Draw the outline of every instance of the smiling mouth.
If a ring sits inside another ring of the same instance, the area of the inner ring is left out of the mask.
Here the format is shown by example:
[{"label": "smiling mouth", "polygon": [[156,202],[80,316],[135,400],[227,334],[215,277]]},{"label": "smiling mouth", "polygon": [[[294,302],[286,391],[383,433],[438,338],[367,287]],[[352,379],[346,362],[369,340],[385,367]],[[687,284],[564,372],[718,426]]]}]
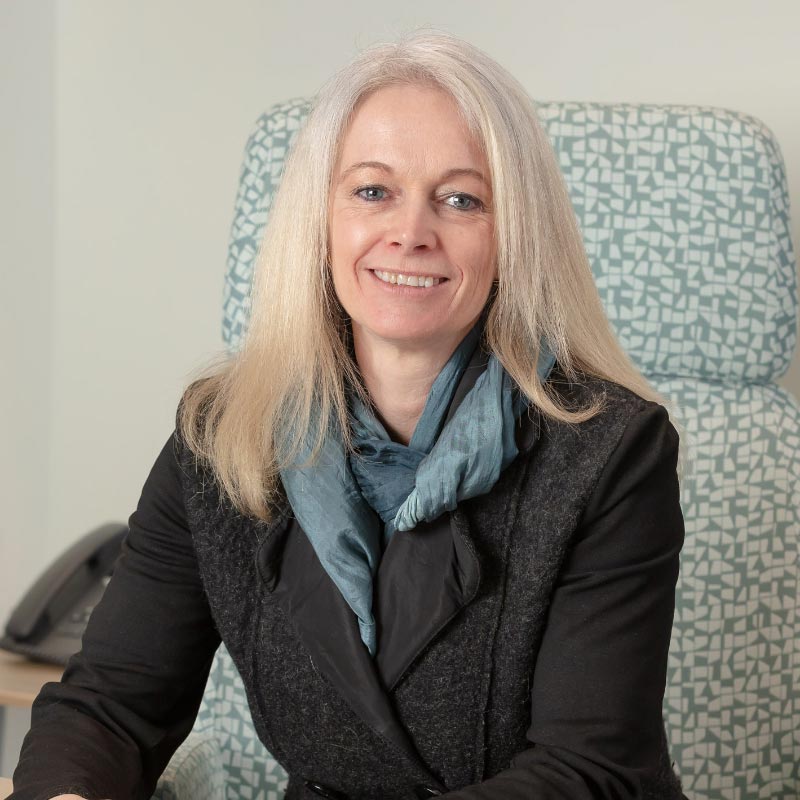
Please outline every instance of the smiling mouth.
[{"label": "smiling mouth", "polygon": [[371,272],[381,281],[385,283],[400,286],[405,286],[419,288],[430,288],[446,281],[448,279],[439,277],[420,275],[409,275],[381,270],[372,269]]}]

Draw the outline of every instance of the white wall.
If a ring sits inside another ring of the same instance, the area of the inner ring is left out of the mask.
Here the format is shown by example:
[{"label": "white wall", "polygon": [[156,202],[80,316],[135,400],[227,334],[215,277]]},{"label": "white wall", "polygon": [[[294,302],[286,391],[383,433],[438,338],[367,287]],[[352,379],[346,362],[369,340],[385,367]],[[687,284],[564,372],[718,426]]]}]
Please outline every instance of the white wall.
[{"label": "white wall", "polygon": [[[0,4],[0,272],[0,417],[3,421],[0,454],[0,623],[4,624],[11,607],[41,565],[42,544],[46,535],[51,421],[52,353],[53,215],[54,9],[52,0],[3,0]],[[30,722],[27,709],[0,709],[0,774],[9,776],[18,756],[21,739]]]},{"label": "white wall", "polygon": [[51,419],[54,254],[53,249],[53,184],[54,44],[53,3],[49,1],[4,0],[0,5],[0,277],[0,418],[2,422],[0,457],[0,624],[4,624],[12,604],[41,564],[41,548],[47,532]]},{"label": "white wall", "polygon": [[[352,0],[348,3],[187,0],[63,0],[57,3],[4,0],[0,3],[1,127],[0,165],[13,176],[0,182],[3,224],[11,227],[11,238],[3,237],[3,368],[13,392],[2,392],[9,445],[2,448],[3,524],[0,616],[4,617],[19,589],[68,542],[99,521],[128,518],[148,469],[171,429],[176,403],[190,371],[220,346],[220,303],[227,238],[243,145],[254,120],[268,105],[291,96],[310,95],[360,47],[415,25],[434,24],[466,37],[498,59],[539,99],[709,104],[745,111],[765,120],[783,144],[795,212],[793,239],[800,245],[800,5],[797,1],[675,0],[669,3],[626,0],[551,2],[428,2],[380,3]],[[800,396],[800,357],[783,383]]]}]

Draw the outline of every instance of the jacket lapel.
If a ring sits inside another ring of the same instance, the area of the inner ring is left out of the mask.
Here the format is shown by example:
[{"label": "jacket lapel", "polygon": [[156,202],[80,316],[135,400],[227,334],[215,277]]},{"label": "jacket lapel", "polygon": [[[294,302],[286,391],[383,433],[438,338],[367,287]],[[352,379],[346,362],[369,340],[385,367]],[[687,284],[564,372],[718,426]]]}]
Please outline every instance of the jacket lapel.
[{"label": "jacket lapel", "polygon": [[265,586],[286,613],[311,657],[314,665],[342,696],[365,723],[418,763],[419,758],[407,734],[398,721],[370,656],[360,637],[356,616],[322,566],[310,542],[295,518],[291,517],[283,526],[277,526],[259,547],[256,560],[258,569]]},{"label": "jacket lapel", "polygon": [[378,633],[377,669],[387,689],[393,690],[415,659],[431,641],[476,595],[480,580],[480,565],[466,531],[456,525],[454,515],[445,513],[432,523],[422,523],[409,532],[395,532],[381,560],[374,584],[374,609]]}]

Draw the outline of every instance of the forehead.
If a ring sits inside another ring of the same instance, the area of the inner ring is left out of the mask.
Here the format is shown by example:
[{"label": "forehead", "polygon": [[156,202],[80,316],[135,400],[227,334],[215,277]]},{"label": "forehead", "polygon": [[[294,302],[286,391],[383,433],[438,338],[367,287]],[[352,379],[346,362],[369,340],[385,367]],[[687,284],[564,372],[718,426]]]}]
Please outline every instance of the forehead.
[{"label": "forehead", "polygon": [[397,85],[379,89],[360,101],[342,140],[338,164],[340,172],[359,161],[381,161],[399,169],[445,169],[451,167],[473,167],[487,171],[487,162],[479,142],[469,129],[452,97],[441,89],[414,85]]}]

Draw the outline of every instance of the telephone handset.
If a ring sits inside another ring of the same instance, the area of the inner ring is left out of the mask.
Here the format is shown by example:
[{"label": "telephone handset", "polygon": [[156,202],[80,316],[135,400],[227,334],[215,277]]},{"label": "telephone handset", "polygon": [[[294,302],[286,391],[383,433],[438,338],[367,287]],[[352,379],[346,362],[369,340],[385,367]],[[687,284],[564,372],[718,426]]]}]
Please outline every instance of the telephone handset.
[{"label": "telephone handset", "polygon": [[102,596],[121,551],[121,544],[129,528],[123,523],[110,523],[92,530],[69,547],[36,581],[13,611],[6,625],[5,634],[0,640],[0,648],[23,654],[35,660],[64,665],[70,656],[81,649],[81,638],[91,612]]}]

